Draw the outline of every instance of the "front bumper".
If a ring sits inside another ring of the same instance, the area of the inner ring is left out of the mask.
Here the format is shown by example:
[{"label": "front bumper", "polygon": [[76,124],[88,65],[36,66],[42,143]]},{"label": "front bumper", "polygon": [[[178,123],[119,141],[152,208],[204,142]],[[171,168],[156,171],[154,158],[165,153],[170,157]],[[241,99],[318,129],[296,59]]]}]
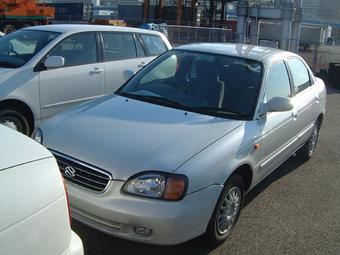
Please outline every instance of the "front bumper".
[{"label": "front bumper", "polygon": [[[68,190],[71,207],[71,214],[74,219],[101,231],[114,236],[139,242],[163,245],[173,245],[187,241],[204,233],[213,211],[218,198],[223,188],[221,185],[214,185],[188,195],[182,201],[173,202],[142,198],[124,194],[121,193],[121,188],[124,182],[118,181],[113,181],[105,192],[100,195],[76,186],[68,182]],[[151,229],[151,235],[145,236],[135,233],[134,227],[143,227]]]}]

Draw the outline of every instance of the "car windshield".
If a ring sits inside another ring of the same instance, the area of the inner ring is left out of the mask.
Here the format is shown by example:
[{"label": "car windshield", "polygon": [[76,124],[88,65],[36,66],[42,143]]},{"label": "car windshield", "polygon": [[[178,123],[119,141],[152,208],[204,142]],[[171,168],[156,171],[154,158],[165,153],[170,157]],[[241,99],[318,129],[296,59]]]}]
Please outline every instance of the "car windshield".
[{"label": "car windshield", "polygon": [[263,65],[258,61],[224,55],[211,54],[205,53],[181,50],[171,50],[161,56],[143,69],[128,82],[116,92],[116,94],[148,102],[205,114],[210,115],[224,117],[251,118],[254,109],[261,81]]},{"label": "car windshield", "polygon": [[20,30],[0,38],[0,67],[4,67],[13,68],[19,67],[23,65],[28,61],[37,53],[50,42],[56,38],[60,34],[55,32],[40,31],[34,30],[28,30]]}]

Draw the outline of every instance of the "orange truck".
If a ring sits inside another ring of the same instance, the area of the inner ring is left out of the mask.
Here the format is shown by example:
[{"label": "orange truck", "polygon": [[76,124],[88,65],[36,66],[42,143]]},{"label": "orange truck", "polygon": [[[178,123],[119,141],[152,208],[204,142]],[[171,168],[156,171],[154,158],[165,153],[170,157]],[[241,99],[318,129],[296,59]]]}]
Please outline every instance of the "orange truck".
[{"label": "orange truck", "polygon": [[9,33],[13,32],[18,29],[25,27],[36,25],[40,25],[47,24],[54,19],[55,11],[54,7],[48,7],[43,4],[39,4],[34,0],[0,0],[0,30],[5,33]]}]

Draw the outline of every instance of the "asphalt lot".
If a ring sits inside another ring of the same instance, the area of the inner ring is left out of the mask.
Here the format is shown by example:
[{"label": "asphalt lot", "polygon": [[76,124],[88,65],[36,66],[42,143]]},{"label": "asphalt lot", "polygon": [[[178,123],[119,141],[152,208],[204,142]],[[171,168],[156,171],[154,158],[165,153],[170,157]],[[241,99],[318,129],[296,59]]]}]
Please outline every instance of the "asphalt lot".
[{"label": "asphalt lot", "polygon": [[259,185],[249,193],[238,223],[232,236],[224,243],[218,247],[209,247],[199,238],[177,246],[169,247],[156,246],[140,244],[115,238],[97,231],[74,221],[71,228],[82,238],[86,255],[123,254],[177,254],[303,254],[340,254],[340,107],[340,90],[328,89],[327,114],[320,134],[319,141],[314,157],[309,161],[304,163],[292,157]]}]

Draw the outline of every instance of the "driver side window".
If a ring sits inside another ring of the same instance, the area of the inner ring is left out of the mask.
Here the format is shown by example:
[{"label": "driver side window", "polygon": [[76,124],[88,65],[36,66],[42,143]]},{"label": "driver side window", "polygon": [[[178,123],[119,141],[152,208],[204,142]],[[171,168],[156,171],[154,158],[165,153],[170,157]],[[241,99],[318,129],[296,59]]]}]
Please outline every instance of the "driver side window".
[{"label": "driver side window", "polygon": [[81,65],[95,63],[97,62],[97,53],[96,38],[94,33],[81,33],[72,35],[65,39],[56,46],[49,52],[48,56],[62,56],[65,60],[65,67]]},{"label": "driver side window", "polygon": [[291,95],[291,89],[289,77],[287,71],[287,69],[284,62],[283,61],[279,61],[271,66],[268,76],[265,94],[265,100],[263,101],[267,102],[274,97],[290,97]]}]

